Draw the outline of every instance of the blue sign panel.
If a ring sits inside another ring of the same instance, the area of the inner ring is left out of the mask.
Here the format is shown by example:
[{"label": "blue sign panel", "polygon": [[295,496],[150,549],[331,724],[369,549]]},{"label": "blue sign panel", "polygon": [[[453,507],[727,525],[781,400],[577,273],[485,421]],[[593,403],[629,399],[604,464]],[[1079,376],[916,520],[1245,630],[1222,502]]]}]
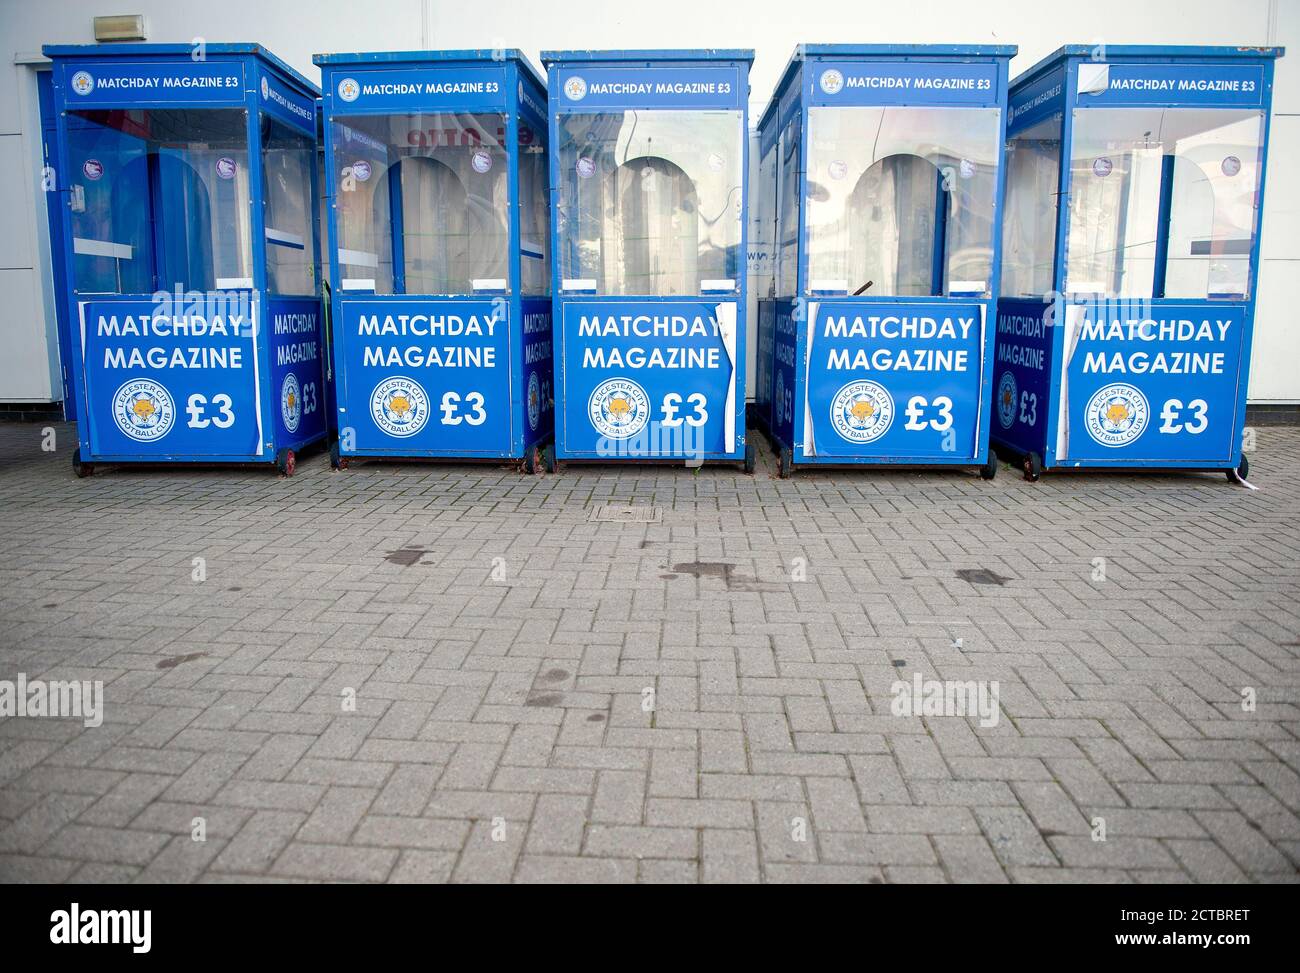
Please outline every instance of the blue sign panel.
[{"label": "blue sign panel", "polygon": [[1210,107],[1258,107],[1264,103],[1265,68],[1260,64],[1164,64],[1084,62],[1077,67],[1080,107],[1097,106],[1184,105]]},{"label": "blue sign panel", "polygon": [[269,72],[262,72],[259,84],[259,94],[262,110],[276,116],[294,126],[315,136],[315,105],[314,100],[296,91],[283,83]]},{"label": "blue sign panel", "polygon": [[523,359],[524,363],[522,386],[525,424],[524,449],[530,448],[533,444],[550,440],[554,429],[554,410],[552,308],[550,299],[522,298]]},{"label": "blue sign panel", "polygon": [[578,111],[623,110],[641,108],[742,108],[748,93],[740,67],[719,65],[685,65],[679,66],[632,67],[561,66],[551,68],[558,77],[559,100],[555,105],[556,111]]},{"label": "blue sign panel", "polygon": [[774,332],[772,370],[771,429],[782,443],[795,443],[795,393],[799,383],[797,362],[801,361],[798,352],[798,323],[795,310],[806,306],[792,301],[774,301]]},{"label": "blue sign panel", "polygon": [[367,112],[428,111],[449,110],[467,112],[502,108],[506,101],[507,70],[504,64],[496,67],[478,65],[468,68],[423,66],[417,68],[369,69],[350,71],[344,66],[334,68],[330,75],[332,82],[333,114],[346,114]]},{"label": "blue sign panel", "polygon": [[1241,304],[1161,304],[1137,314],[1100,302],[1095,305],[1071,305],[1066,308],[1065,361],[1057,461],[1079,460],[1121,464],[1139,460],[1225,464],[1233,458],[1246,312]]},{"label": "blue sign panel", "polygon": [[809,344],[806,382],[804,456],[882,456],[947,462],[978,457],[984,341],[984,304],[952,301],[898,304],[883,302],[829,301],[809,303]]},{"label": "blue sign panel", "polygon": [[264,300],[271,358],[271,385],[278,442],[290,443],[314,441],[326,432],[325,394],[320,302],[313,299],[273,298]]},{"label": "blue sign panel", "polygon": [[260,392],[264,379],[255,341],[257,309],[249,292],[215,292],[184,295],[161,301],[133,298],[109,298],[80,302],[80,318],[84,396],[92,453],[105,458],[227,457],[260,455],[265,437]]},{"label": "blue sign panel", "polygon": [[244,95],[244,64],[238,61],[186,61],[141,63],[116,61],[88,61],[61,65],[68,109],[184,101],[196,105],[232,105],[242,102]]},{"label": "blue sign panel", "polygon": [[1003,299],[998,306],[991,424],[992,438],[1024,452],[1039,449],[1046,438],[1049,422],[1052,354],[1054,332],[1051,317],[1052,304],[1040,301]]},{"label": "blue sign panel", "polygon": [[421,298],[342,300],[333,323],[338,359],[342,364],[338,397],[340,435],[345,453],[405,455],[503,456],[511,453],[512,423],[511,351],[508,301],[504,298],[481,300]]},{"label": "blue sign panel", "polygon": [[1020,87],[1008,101],[1008,135],[1012,134],[1047,117],[1063,111],[1066,70],[1062,67],[1057,70],[1049,72],[1033,82]]},{"label": "blue sign panel", "polygon": [[733,301],[640,300],[636,301],[565,301],[561,326],[563,387],[561,448],[566,455],[606,458],[699,458],[737,452],[737,394],[743,394],[737,380],[737,304]]},{"label": "blue sign panel", "polygon": [[999,65],[991,62],[948,62],[851,60],[809,62],[805,75],[810,104],[818,106],[943,105],[968,106],[999,104]]}]

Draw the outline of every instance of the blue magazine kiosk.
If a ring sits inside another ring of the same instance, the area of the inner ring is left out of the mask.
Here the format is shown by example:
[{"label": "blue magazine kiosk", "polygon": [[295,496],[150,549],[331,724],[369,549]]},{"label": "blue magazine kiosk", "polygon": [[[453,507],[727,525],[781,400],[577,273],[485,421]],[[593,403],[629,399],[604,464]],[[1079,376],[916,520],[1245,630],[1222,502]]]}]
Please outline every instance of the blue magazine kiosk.
[{"label": "blue magazine kiosk", "polygon": [[986,479],[997,472],[988,448],[990,383],[999,262],[997,244],[1004,182],[1002,159],[1008,67],[1015,46],[801,45],[795,52],[760,123],[759,234],[773,252],[772,270],[760,293],[756,414],[777,444],[782,477],[801,466],[901,465],[978,467]]},{"label": "blue magazine kiosk", "polygon": [[1259,258],[1260,230],[1274,64],[1281,48],[1068,46],[1017,78],[1011,89],[1007,150],[1008,192],[1004,230],[1002,295],[997,316],[994,445],[1022,462],[1027,479],[1053,468],[1224,470],[1232,481],[1248,475],[1242,440]]},{"label": "blue magazine kiosk", "polygon": [[315,181],[315,87],[256,44],[50,46],[57,117],[56,171],[50,189],[58,193],[74,331],[70,350],[79,442],[73,465],[80,477],[91,474],[96,463],[275,463],[282,473],[293,473],[297,451],[326,437]]},{"label": "blue magazine kiosk", "polygon": [[324,87],[325,163],[332,291],[332,349],[336,382],[338,439],[330,458],[339,469],[356,457],[519,460],[528,472],[536,471],[553,425],[545,85],[520,51],[462,51],[318,55]]},{"label": "blue magazine kiosk", "polygon": [[556,360],[556,445],[550,461],[736,461],[752,473],[755,455],[745,430],[747,99],[751,50],[543,52],[549,84]]}]

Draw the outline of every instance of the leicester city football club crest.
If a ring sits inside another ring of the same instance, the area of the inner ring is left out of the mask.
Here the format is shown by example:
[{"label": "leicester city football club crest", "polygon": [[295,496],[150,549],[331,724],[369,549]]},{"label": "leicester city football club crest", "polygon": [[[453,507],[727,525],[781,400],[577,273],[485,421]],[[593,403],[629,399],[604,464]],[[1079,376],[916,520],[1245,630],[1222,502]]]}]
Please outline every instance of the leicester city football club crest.
[{"label": "leicester city football club crest", "polygon": [[1009,429],[1015,423],[1018,392],[1016,378],[1010,370],[1003,372],[999,383],[997,397],[997,405],[999,420],[1004,429]]},{"label": "leicester city football club crest", "polygon": [[299,383],[294,373],[289,373],[284,378],[280,393],[280,404],[283,423],[286,430],[290,433],[295,433],[299,426],[302,414],[301,392]]},{"label": "leicester city football club crest", "polygon": [[85,96],[90,94],[94,90],[95,84],[93,77],[89,72],[82,70],[73,74],[70,83],[71,88],[74,93],[81,96]]},{"label": "leicester city football club crest", "polygon": [[429,416],[428,398],[423,388],[413,380],[405,377],[392,377],[380,383],[371,395],[372,416],[377,426],[390,436],[407,437],[418,433],[425,425]]},{"label": "leicester city football club crest", "polygon": [[341,79],[337,87],[337,92],[340,99],[345,102],[350,103],[356,101],[361,92],[359,83],[354,78],[349,77]]},{"label": "leicester city football club crest", "polygon": [[600,382],[590,396],[588,414],[591,422],[596,431],[606,438],[616,440],[628,439],[642,430],[648,421],[650,410],[648,396],[640,385],[630,379],[616,378]]},{"label": "leicester city football club crest", "polygon": [[783,371],[778,368],[774,368],[775,374],[773,400],[773,416],[775,422],[780,423],[783,417],[785,390],[785,383]]},{"label": "leicester city football club crest", "polygon": [[541,404],[541,396],[540,383],[537,372],[533,371],[529,376],[527,390],[527,413],[530,430],[536,432],[540,420]]},{"label": "leicester city football club crest", "polygon": [[565,94],[568,99],[572,101],[579,101],[584,98],[587,92],[587,84],[584,79],[578,76],[571,76],[565,82],[563,88]]},{"label": "leicester city football club crest", "polygon": [[831,68],[823,72],[820,77],[820,87],[825,94],[834,95],[838,93],[842,90],[844,83],[844,79],[842,74],[838,69]]},{"label": "leicester city football club crest", "polygon": [[832,401],[830,416],[833,428],[842,438],[851,443],[860,444],[870,443],[884,435],[891,425],[894,415],[893,399],[884,387],[872,381],[858,380],[847,384],[841,388]]},{"label": "leicester city football club crest", "polygon": [[1139,438],[1147,427],[1149,419],[1149,407],[1145,396],[1133,386],[1122,383],[1114,383],[1099,389],[1089,400],[1085,413],[1085,425],[1091,437],[1103,446],[1112,447],[1126,446]]},{"label": "leicester city football club crest", "polygon": [[113,399],[114,419],[119,429],[130,438],[142,442],[152,442],[162,439],[171,429],[175,420],[174,402],[168,390],[159,383],[146,379],[136,379],[124,383],[116,392]]}]

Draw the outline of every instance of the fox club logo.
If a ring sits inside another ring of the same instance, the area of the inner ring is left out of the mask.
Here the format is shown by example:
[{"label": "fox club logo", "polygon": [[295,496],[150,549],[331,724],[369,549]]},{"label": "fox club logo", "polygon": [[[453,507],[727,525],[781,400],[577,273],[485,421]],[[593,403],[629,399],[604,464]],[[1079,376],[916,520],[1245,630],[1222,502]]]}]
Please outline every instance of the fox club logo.
[{"label": "fox club logo", "polygon": [[1014,374],[1009,370],[1004,372],[1000,380],[997,395],[997,404],[999,420],[1003,428],[1010,429],[1015,421],[1018,392],[1016,380]]},{"label": "fox club logo", "polygon": [[74,93],[81,96],[89,95],[95,89],[95,82],[93,76],[88,72],[83,70],[77,72],[72,76],[70,84]]},{"label": "fox club logo", "polygon": [[380,383],[371,395],[372,416],[377,426],[388,435],[398,437],[408,437],[416,434],[423,428],[429,417],[428,398],[423,388],[413,380],[405,377],[392,377]]},{"label": "fox club logo", "polygon": [[1133,386],[1122,383],[1114,383],[1101,388],[1090,398],[1085,413],[1085,424],[1088,432],[1099,444],[1109,447],[1123,447],[1133,442],[1141,436],[1148,424],[1150,414],[1148,402],[1143,394]]},{"label": "fox club logo", "polygon": [[597,384],[589,399],[588,416],[594,428],[605,438],[615,440],[624,440],[636,435],[647,423],[650,411],[648,395],[639,384],[627,378],[613,378]]},{"label": "fox club logo", "polygon": [[535,371],[530,374],[527,389],[527,413],[530,430],[536,431],[539,423],[541,408],[541,398],[540,383],[537,372]]},{"label": "fox club logo", "polygon": [[269,97],[269,86],[268,79],[264,76],[262,76],[260,84],[260,92],[263,100],[267,100]]},{"label": "fox club logo", "polygon": [[341,100],[350,103],[356,101],[360,95],[361,91],[359,83],[353,78],[348,77],[341,80],[337,87],[337,92]]},{"label": "fox club logo", "polygon": [[134,379],[123,384],[113,396],[113,415],[118,428],[128,437],[141,442],[152,442],[162,439],[171,429],[175,420],[175,410],[173,400],[167,389],[160,384],[146,379]]},{"label": "fox club logo", "polygon": [[783,371],[777,367],[775,370],[775,389],[773,397],[773,413],[776,422],[780,422],[783,415],[783,406],[785,394],[785,383]]},{"label": "fox club logo", "polygon": [[823,72],[820,77],[820,86],[823,92],[829,95],[834,95],[838,93],[842,90],[844,83],[844,79],[842,73],[836,69],[832,68]]},{"label": "fox club logo", "polygon": [[830,411],[831,427],[846,441],[857,444],[864,444],[872,442],[884,435],[891,425],[895,412],[893,399],[884,387],[872,381],[860,380],[851,382],[842,387],[833,399]]},{"label": "fox club logo", "polygon": [[565,94],[568,99],[572,101],[578,101],[585,97],[587,90],[587,84],[583,78],[576,76],[572,76],[565,81],[563,88]]},{"label": "fox club logo", "polygon": [[283,381],[280,393],[280,403],[282,419],[286,430],[291,433],[297,432],[302,414],[302,407],[300,385],[294,373],[288,373]]}]

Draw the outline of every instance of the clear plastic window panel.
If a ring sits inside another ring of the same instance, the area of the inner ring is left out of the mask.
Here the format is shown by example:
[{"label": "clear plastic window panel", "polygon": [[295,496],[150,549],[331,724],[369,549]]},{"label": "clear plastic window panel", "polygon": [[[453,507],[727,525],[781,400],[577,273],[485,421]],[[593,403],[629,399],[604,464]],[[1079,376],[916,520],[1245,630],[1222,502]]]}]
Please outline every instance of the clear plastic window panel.
[{"label": "clear plastic window panel", "polygon": [[335,172],[331,174],[336,194],[340,290],[439,295],[506,291],[509,283],[509,155],[506,143],[506,118],[499,113],[470,114],[420,114],[346,117],[333,121]]},{"label": "clear plastic window panel", "polygon": [[561,115],[557,223],[561,282],[571,290],[595,290],[601,294],[654,296],[695,295],[707,290],[738,288],[743,266],[741,218],[744,136],[741,111],[631,110],[625,112]]},{"label": "clear plastic window panel", "polygon": [[1007,185],[1002,225],[1003,237],[1001,295],[1007,297],[1033,297],[1048,300],[1054,288],[1055,248],[1060,175],[1061,138],[1063,115],[1057,114],[1023,130],[1007,141]]},{"label": "clear plastic window panel", "polygon": [[879,296],[941,296],[955,293],[990,295],[997,181],[1001,154],[999,110],[992,108],[851,107],[810,109],[806,207],[809,270],[807,290]]},{"label": "clear plastic window panel", "polygon": [[249,288],[253,287],[247,113],[241,109],[172,109],[164,110],[99,110],[68,113],[69,152],[72,169],[68,182],[76,290],[82,294],[141,294],[165,291]]},{"label": "clear plastic window panel", "polygon": [[776,292],[778,297],[794,297],[796,293],[798,268],[800,212],[799,206],[801,153],[800,131],[801,121],[796,112],[782,132],[778,141],[779,168],[778,187],[779,203],[776,216]]},{"label": "clear plastic window panel", "polygon": [[1251,289],[1250,260],[1258,225],[1258,195],[1262,156],[1263,114],[1252,110],[1169,108],[1076,109],[1073,125],[1067,293],[1133,298],[1248,299]]},{"label": "clear plastic window panel", "polygon": [[519,126],[520,261],[521,273],[521,293],[528,295],[547,295],[550,287],[550,242],[549,207],[550,203],[548,159],[543,135],[521,120]]},{"label": "clear plastic window panel", "polygon": [[774,144],[761,159],[759,165],[758,183],[752,205],[753,214],[750,233],[749,248],[756,258],[753,292],[760,300],[775,296],[775,250],[777,187],[777,170],[778,148]]},{"label": "clear plastic window panel", "polygon": [[315,292],[314,266],[315,246],[312,225],[312,177],[315,164],[315,142],[311,137],[264,114],[261,121],[264,195],[264,232],[268,291],[278,294],[308,296]]}]

